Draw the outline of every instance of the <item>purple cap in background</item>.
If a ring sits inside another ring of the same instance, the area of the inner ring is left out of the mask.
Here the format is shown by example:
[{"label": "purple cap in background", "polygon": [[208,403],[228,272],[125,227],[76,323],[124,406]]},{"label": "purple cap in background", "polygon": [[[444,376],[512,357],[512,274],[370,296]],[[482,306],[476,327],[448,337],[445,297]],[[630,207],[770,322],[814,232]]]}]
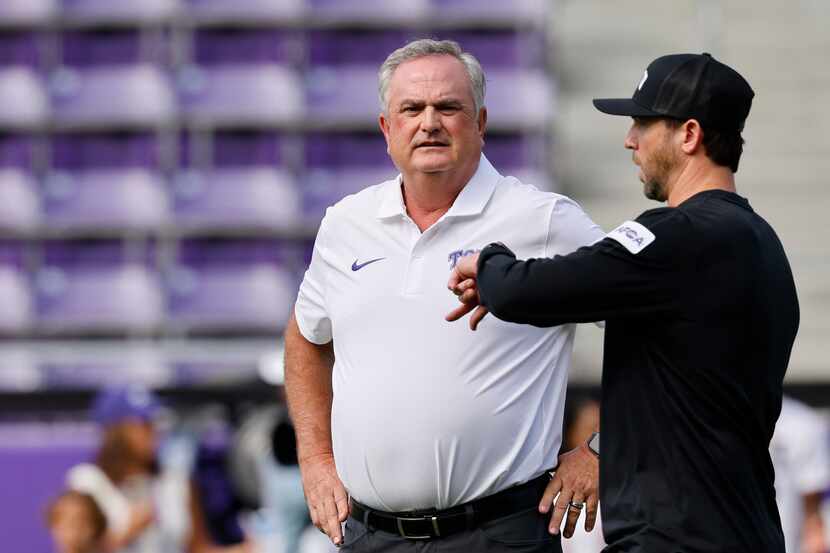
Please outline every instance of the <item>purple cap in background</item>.
[{"label": "purple cap in background", "polygon": [[138,386],[108,388],[99,392],[94,401],[91,410],[91,419],[97,423],[104,426],[115,424],[130,419],[135,419],[149,422],[162,406],[157,396],[148,389]]}]

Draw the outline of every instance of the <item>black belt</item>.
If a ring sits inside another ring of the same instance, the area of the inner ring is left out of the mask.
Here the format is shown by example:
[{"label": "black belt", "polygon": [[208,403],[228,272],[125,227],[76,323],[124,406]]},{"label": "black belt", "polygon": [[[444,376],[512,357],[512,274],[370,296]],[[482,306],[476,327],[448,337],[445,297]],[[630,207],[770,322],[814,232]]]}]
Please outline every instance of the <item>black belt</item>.
[{"label": "black belt", "polygon": [[364,524],[371,530],[378,530],[399,535],[404,538],[419,540],[446,536],[463,531],[472,529],[486,522],[537,506],[550,479],[546,472],[542,475],[526,483],[509,488],[492,495],[464,504],[444,510],[425,510],[391,513],[372,509],[352,499],[351,504],[350,517]]}]

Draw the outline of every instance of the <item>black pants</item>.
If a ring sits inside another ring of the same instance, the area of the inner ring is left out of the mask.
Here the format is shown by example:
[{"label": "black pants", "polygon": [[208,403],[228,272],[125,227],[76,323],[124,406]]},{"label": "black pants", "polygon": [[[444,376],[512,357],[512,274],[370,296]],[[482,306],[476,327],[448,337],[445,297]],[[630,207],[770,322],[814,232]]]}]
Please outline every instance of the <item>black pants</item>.
[{"label": "black pants", "polygon": [[408,540],[397,535],[381,531],[371,531],[362,523],[349,517],[345,524],[345,540],[339,551],[345,553],[561,553],[560,537],[551,535],[547,530],[551,514],[543,515],[534,507],[507,516],[484,523],[472,530],[457,533],[449,536],[427,540]]}]

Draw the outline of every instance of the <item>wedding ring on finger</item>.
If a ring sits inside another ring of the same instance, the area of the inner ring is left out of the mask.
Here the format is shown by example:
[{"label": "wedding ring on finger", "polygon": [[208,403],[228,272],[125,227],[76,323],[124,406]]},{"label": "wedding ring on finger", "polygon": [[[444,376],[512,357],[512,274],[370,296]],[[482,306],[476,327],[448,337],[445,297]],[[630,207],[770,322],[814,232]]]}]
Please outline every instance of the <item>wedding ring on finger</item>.
[{"label": "wedding ring on finger", "polygon": [[585,504],[584,502],[576,503],[572,502],[574,501],[569,501],[568,503],[569,509],[574,509],[580,511],[584,508]]}]

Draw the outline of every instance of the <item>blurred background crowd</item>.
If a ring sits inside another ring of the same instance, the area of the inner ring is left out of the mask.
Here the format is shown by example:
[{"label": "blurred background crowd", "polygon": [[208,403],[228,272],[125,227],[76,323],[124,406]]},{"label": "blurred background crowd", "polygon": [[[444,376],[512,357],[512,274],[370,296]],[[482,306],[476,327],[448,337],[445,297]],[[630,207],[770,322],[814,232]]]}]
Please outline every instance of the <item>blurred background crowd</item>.
[{"label": "blurred background crowd", "polygon": [[[324,208],[345,195],[396,175],[377,127],[377,67],[390,52],[414,37],[452,38],[480,59],[487,76],[488,130],[484,152],[500,172],[573,197],[606,229],[648,208],[622,143],[625,124],[593,114],[590,97],[626,95],[650,60],[667,52],[710,51],[745,74],[758,94],[746,128],[747,148],[738,177],[739,189],[779,232],[794,268],[803,317],[787,381],[788,399],[772,448],[789,551],[827,552],[822,522],[823,494],[830,489],[828,348],[830,253],[827,246],[830,158],[830,69],[830,2],[815,0],[780,3],[745,0],[683,0],[657,5],[649,1],[547,0],[0,0],[0,521],[0,550],[14,552],[65,552],[329,551],[323,536],[308,527],[291,431],[282,398],[281,335]],[[577,341],[565,436],[572,445],[599,425],[597,409],[602,331],[586,326]],[[598,551],[602,535],[595,533],[566,544],[571,553]]]}]

